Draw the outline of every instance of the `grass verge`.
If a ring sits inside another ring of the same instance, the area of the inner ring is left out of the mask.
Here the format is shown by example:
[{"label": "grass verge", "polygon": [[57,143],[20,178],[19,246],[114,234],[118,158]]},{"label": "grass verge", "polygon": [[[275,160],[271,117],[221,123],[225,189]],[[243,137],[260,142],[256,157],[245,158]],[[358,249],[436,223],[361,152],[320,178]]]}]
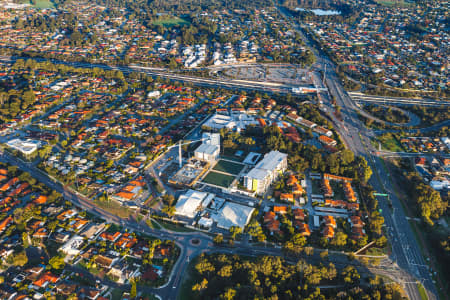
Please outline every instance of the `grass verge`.
[{"label": "grass verge", "polygon": [[188,265],[185,272],[185,275],[180,288],[177,299],[180,300],[190,300],[192,295],[192,286],[195,284],[196,280],[195,281],[193,270],[194,272],[194,267],[198,259],[198,257],[197,257],[191,261]]},{"label": "grass verge", "polygon": [[179,232],[194,232],[195,230],[179,225],[174,224],[163,221],[160,221],[161,226],[168,230]]},{"label": "grass verge", "polygon": [[161,228],[161,226],[155,221],[151,219],[147,219],[146,222],[146,223],[150,228],[160,230]]},{"label": "grass verge", "polygon": [[424,288],[422,284],[418,283],[417,285],[421,299],[424,300],[428,300],[428,297]]},{"label": "grass verge", "polygon": [[133,212],[129,209],[124,207],[117,202],[113,200],[107,201],[96,200],[98,199],[94,200],[95,205],[102,209],[111,213],[112,214],[122,218],[128,218],[132,213]]}]

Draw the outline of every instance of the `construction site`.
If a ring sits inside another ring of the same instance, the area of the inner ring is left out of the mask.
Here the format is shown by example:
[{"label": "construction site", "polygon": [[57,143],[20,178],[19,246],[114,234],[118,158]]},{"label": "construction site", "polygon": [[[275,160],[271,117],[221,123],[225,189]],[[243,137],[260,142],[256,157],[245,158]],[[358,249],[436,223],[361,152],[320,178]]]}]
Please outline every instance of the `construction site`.
[{"label": "construction site", "polygon": [[187,163],[178,170],[168,181],[169,184],[180,187],[191,187],[196,183],[198,179],[202,177],[205,172],[209,169],[210,164],[207,162],[199,160],[195,158],[190,158]]}]

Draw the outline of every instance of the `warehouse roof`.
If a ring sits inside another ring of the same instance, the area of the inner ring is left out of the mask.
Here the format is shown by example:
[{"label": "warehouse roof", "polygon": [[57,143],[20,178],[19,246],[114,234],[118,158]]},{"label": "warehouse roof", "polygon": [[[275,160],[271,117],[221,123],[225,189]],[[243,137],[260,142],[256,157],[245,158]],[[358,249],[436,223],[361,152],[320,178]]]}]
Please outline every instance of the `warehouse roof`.
[{"label": "warehouse roof", "polygon": [[176,214],[179,215],[185,216],[190,218],[194,218],[199,207],[204,202],[206,203],[211,201],[214,196],[213,194],[209,194],[205,192],[201,192],[193,190],[188,190],[185,194],[181,195],[178,200],[176,206]]},{"label": "warehouse roof", "polygon": [[212,218],[217,222],[217,226],[221,228],[228,229],[233,226],[239,227],[243,229],[249,221],[254,210],[253,208],[235,203],[227,202],[220,211],[216,214],[212,215]]}]

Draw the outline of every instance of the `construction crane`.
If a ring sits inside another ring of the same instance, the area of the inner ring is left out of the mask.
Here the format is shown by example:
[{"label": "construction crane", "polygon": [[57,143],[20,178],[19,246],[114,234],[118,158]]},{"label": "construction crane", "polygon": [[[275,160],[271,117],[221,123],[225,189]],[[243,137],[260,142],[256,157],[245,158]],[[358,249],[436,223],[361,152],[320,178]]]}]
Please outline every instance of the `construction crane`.
[{"label": "construction crane", "polygon": [[201,141],[209,140],[212,138],[208,137],[205,137],[207,138],[204,138],[197,140],[190,141],[185,143],[181,143],[181,140],[176,144],[172,146],[168,147],[168,151],[170,149],[178,146],[179,148],[178,152],[179,166],[180,170],[182,166],[182,156],[181,147],[182,145],[186,145],[194,143]]}]

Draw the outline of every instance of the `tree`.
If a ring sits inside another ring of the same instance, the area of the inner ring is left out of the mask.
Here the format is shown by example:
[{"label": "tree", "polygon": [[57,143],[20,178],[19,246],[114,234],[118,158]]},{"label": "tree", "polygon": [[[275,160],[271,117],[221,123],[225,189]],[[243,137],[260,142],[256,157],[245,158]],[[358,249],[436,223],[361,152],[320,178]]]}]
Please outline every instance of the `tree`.
[{"label": "tree", "polygon": [[130,292],[130,298],[134,299],[135,297],[136,299],[137,293],[137,286],[136,281],[134,278],[131,282],[132,284]]},{"label": "tree", "polygon": [[236,226],[231,226],[229,230],[231,237],[231,239],[235,239],[237,235],[242,233],[242,229],[240,227]]},{"label": "tree", "polygon": [[169,206],[173,205],[173,204],[175,200],[174,196],[169,194],[166,194],[162,196],[162,199],[163,203]]},{"label": "tree", "polygon": [[233,269],[231,265],[226,265],[224,266],[219,270],[218,275],[222,277],[231,277],[233,273]]},{"label": "tree", "polygon": [[340,247],[345,246],[347,243],[347,234],[341,231],[338,231],[333,239],[332,238],[331,244]]},{"label": "tree", "polygon": [[51,152],[52,148],[52,146],[50,145],[46,145],[44,146],[40,149],[38,150],[38,154],[42,159],[46,159]]},{"label": "tree", "polygon": [[325,250],[321,252],[320,255],[321,259],[323,260],[328,259],[328,250]]},{"label": "tree", "polygon": [[176,208],[175,210],[175,206],[173,206],[165,205],[162,209],[161,211],[166,214],[170,217],[171,217],[175,214]]},{"label": "tree", "polygon": [[376,246],[381,248],[386,246],[387,242],[387,239],[384,235],[382,236],[376,240]]},{"label": "tree", "polygon": [[374,211],[373,213],[372,211],[369,227],[371,231],[379,235],[381,235],[381,233],[382,227],[384,223],[384,219],[378,211]]},{"label": "tree", "polygon": [[332,280],[336,278],[337,274],[337,271],[335,265],[333,263],[329,263],[328,267],[325,273],[324,275],[323,273],[323,277],[328,280]]},{"label": "tree", "polygon": [[193,291],[201,292],[201,291],[206,289],[208,285],[208,280],[206,278],[202,278],[204,279],[199,283],[195,284],[192,288]]},{"label": "tree", "polygon": [[21,266],[21,267],[25,265],[28,261],[27,255],[26,255],[25,251],[23,251],[19,253],[18,254],[13,256],[13,265],[17,266]]},{"label": "tree", "polygon": [[312,247],[305,247],[304,250],[305,254],[309,256],[313,255],[314,253],[314,248]]},{"label": "tree", "polygon": [[356,269],[352,266],[348,266],[344,268],[341,274],[343,278],[344,282],[351,284],[355,284],[359,281],[360,277],[360,276]]},{"label": "tree", "polygon": [[247,225],[246,231],[247,231],[248,235],[249,233],[252,237],[256,237],[259,242],[262,242],[266,240],[266,238],[259,222],[254,219]]},{"label": "tree", "polygon": [[28,248],[29,246],[29,237],[27,232],[23,232],[22,235],[23,246],[24,248]]},{"label": "tree", "polygon": [[220,296],[220,299],[226,300],[230,300],[234,299],[236,294],[236,290],[235,290],[231,288],[227,288],[225,292],[225,293]]},{"label": "tree", "polygon": [[215,267],[204,257],[201,257],[199,261],[195,266],[195,269],[202,275],[206,273],[207,274],[211,273],[215,271]]},{"label": "tree", "polygon": [[49,263],[52,268],[52,269],[57,270],[63,269],[65,265],[64,258],[63,258],[59,256],[53,256],[49,261]]},{"label": "tree", "polygon": [[441,217],[447,209],[448,203],[443,201],[439,193],[435,190],[429,186],[421,183],[416,186],[416,187],[413,193],[420,213],[423,219],[429,224],[433,225],[432,219],[437,219]]},{"label": "tree", "polygon": [[357,169],[358,177],[363,183],[367,183],[370,178],[372,175],[372,170],[368,164],[365,158],[361,156],[358,156],[357,161]]},{"label": "tree", "polygon": [[213,240],[213,242],[217,245],[222,244],[223,242],[223,235],[221,234],[219,234],[215,236]]},{"label": "tree", "polygon": [[297,233],[292,237],[292,241],[295,246],[302,247],[307,243],[306,238],[299,233]]},{"label": "tree", "polygon": [[354,160],[354,153],[350,150],[346,149],[340,152],[340,158],[342,162],[344,165],[348,165],[352,163]]}]

